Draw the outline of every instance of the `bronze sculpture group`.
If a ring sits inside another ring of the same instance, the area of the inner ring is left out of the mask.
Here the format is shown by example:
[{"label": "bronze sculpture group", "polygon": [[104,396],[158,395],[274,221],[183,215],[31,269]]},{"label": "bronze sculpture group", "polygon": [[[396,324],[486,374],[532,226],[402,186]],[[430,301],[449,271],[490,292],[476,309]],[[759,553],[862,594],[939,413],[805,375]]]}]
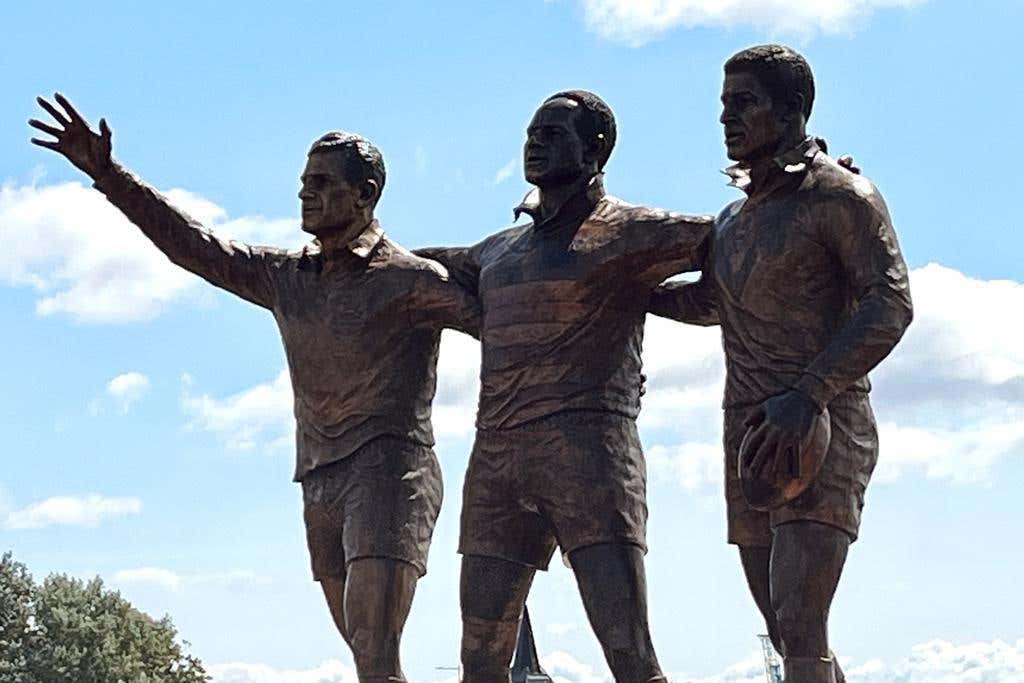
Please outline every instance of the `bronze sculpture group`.
[{"label": "bronze sculpture group", "polygon": [[[733,183],[746,194],[713,218],[633,206],[604,193],[603,170],[616,141],[615,117],[602,99],[587,91],[562,91],[544,101],[529,124],[523,155],[526,180],[535,188],[514,211],[531,218],[469,247],[406,250],[386,237],[373,215],[385,181],[384,160],[371,142],[350,133],[328,133],[313,143],[301,181],[302,228],[317,239],[298,253],[219,240],[114,161],[106,121],[95,134],[65,98],[38,101],[57,123],[29,122],[56,139],[32,141],[64,155],[175,263],[273,313],[281,333],[294,390],[297,443],[296,481],[301,481],[312,570],[364,683],[404,680],[398,655],[401,634],[426,557],[442,494],[430,420],[441,328],[454,328],[480,338],[482,357],[477,432],[465,479],[460,532],[463,668],[468,683],[507,683],[519,620],[535,573],[559,547],[575,575],[586,612],[617,683],[663,680],[648,628],[644,562],[647,509],[645,463],[636,426],[643,386],[640,354],[646,313],[701,325],[721,325],[727,368],[724,403],[725,479],[729,542],[737,545],[749,588],[785,665],[787,683],[831,683],[845,680],[826,638],[828,611],[851,542],[856,539],[865,492],[879,451],[866,374],[890,352],[912,319],[907,273],[882,196],[855,168],[832,160],[806,131],[815,87],[806,60],[789,48],[770,44],[742,51],[726,62],[721,117]],[[661,284],[676,273],[700,270],[698,282]]]}]

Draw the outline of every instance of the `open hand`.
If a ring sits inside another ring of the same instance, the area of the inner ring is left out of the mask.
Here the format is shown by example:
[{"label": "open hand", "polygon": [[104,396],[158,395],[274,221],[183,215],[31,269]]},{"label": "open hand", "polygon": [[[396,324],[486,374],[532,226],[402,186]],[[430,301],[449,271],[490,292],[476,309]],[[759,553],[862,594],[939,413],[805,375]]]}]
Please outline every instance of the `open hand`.
[{"label": "open hand", "polygon": [[801,477],[800,455],[813,430],[815,419],[821,412],[819,406],[805,394],[796,390],[790,390],[780,395],[767,399],[747,421],[746,426],[755,430],[749,437],[748,448],[754,455],[749,464],[749,470],[755,476],[767,479],[776,471],[785,472],[794,479]]},{"label": "open hand", "polygon": [[29,125],[56,138],[56,141],[34,138],[30,139],[32,143],[61,153],[73,164],[95,180],[112,165],[111,150],[111,131],[103,118],[99,120],[99,134],[92,131],[88,124],[66,98],[59,93],[55,93],[54,98],[64,111],[60,110],[42,97],[37,98],[38,104],[51,115],[59,127],[53,126],[35,119],[28,120]]}]

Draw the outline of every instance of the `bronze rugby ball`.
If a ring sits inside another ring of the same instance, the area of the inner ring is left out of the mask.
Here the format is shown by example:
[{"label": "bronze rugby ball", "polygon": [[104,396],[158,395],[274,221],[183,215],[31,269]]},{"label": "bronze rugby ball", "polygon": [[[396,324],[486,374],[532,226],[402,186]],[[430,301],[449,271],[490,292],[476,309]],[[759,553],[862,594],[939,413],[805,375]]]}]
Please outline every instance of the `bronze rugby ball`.
[{"label": "bronze rugby ball", "polygon": [[765,511],[781,507],[801,495],[812,483],[820,471],[829,448],[831,436],[831,424],[827,407],[815,419],[810,433],[801,445],[801,451],[799,455],[800,477],[793,477],[785,462],[776,463],[775,467],[765,467],[759,476],[749,469],[749,463],[756,457],[756,452],[749,452],[748,442],[757,425],[748,428],[741,443],[738,460],[739,477],[745,499],[752,508]]}]

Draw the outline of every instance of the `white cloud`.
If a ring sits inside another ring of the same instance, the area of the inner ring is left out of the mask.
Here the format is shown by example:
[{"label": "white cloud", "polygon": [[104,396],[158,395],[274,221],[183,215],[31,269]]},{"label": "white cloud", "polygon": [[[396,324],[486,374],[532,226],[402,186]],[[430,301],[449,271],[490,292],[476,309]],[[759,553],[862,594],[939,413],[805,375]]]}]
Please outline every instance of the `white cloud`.
[{"label": "white cloud", "polygon": [[442,334],[442,338],[438,364],[438,384],[432,410],[432,420],[436,436],[440,438],[470,436],[474,431],[479,388],[480,346],[478,341],[464,334],[446,330]]},{"label": "white cloud", "polygon": [[96,527],[104,520],[131,515],[136,515],[141,512],[142,504],[138,498],[130,497],[107,497],[95,494],[80,496],[64,496],[52,497],[8,513],[4,525],[7,529],[37,529],[52,526],[67,526]]},{"label": "white cloud", "polygon": [[[39,315],[65,314],[77,321],[93,323],[119,323],[153,318],[171,303],[190,297],[200,280],[172,264],[130,222],[99,193],[76,182],[45,186],[5,184],[0,188],[0,241],[5,247],[0,253],[0,282],[34,288],[39,294],[35,309]],[[268,220],[258,216],[229,219],[222,208],[199,196],[183,190],[170,190],[166,194],[170,201],[222,236],[254,242],[293,246],[303,241],[294,220]]]},{"label": "white cloud", "polygon": [[547,632],[557,636],[563,636],[580,630],[580,624],[573,622],[557,622],[555,623],[547,624],[545,628]]},{"label": "white cloud", "polygon": [[[1024,638],[1010,644],[1000,640],[958,645],[939,639],[913,646],[909,656],[891,664],[875,659],[862,663],[843,661],[844,671],[850,683],[1024,683]],[[564,652],[555,652],[541,659],[543,666],[558,683],[609,683],[610,677],[603,662],[595,667],[583,662]],[[748,657],[712,676],[697,676],[685,674],[669,674],[668,679],[677,683],[763,683],[765,676],[762,655],[753,651]]]},{"label": "white cloud", "polygon": [[513,158],[501,168],[497,171],[491,185],[497,185],[504,182],[512,177],[513,174],[517,167],[518,158]]},{"label": "white cloud", "polygon": [[122,412],[127,413],[132,405],[140,400],[150,390],[150,379],[142,373],[132,371],[116,376],[108,382],[106,389],[107,394],[113,399],[118,402]]},{"label": "white cloud", "polygon": [[[994,465],[1004,458],[1024,455],[1024,347],[1017,342],[1024,334],[1024,317],[1007,313],[1024,310],[1024,284],[1010,281],[989,281],[972,278],[934,263],[910,273],[916,319],[890,358],[886,359],[872,375],[875,384],[872,399],[880,424],[881,455],[876,477],[881,482],[914,472],[959,483],[987,481]],[[651,474],[692,489],[703,483],[717,485],[721,478],[721,401],[724,369],[718,331],[672,323],[649,316],[644,355],[649,380],[640,421],[648,446]]]},{"label": "white cloud", "polygon": [[130,569],[120,570],[114,574],[112,582],[122,584],[136,584],[147,585],[176,592],[185,586],[200,585],[235,586],[250,586],[268,583],[267,579],[258,575],[254,572],[241,570],[203,574],[182,575],[167,569],[156,567],[141,567]]},{"label": "white cloud", "polygon": [[912,7],[927,0],[760,0],[756,2],[741,0],[581,0],[587,27],[603,38],[635,47],[659,38],[671,30],[680,26],[689,28],[701,26],[720,27],[747,26],[776,35],[787,35],[806,40],[819,33],[831,34],[851,32],[862,25],[876,10],[894,7]]},{"label": "white cloud", "polygon": [[[842,661],[848,683],[1024,683],[1024,637],[1014,643],[998,641],[958,645],[939,639],[914,646],[909,656],[891,664],[878,659],[861,662]],[[338,660],[326,660],[316,668],[301,670],[282,670],[260,664],[238,662],[207,666],[213,683],[356,683],[354,667]],[[565,651],[554,651],[540,657],[542,666],[556,683],[611,683],[612,679],[604,662],[585,663]],[[679,673],[669,674],[667,678],[675,683],[763,683],[765,676],[761,652],[752,652],[749,656],[713,675]]]},{"label": "white cloud", "polygon": [[185,393],[182,400],[183,409],[191,417],[189,427],[214,433],[231,450],[254,450],[258,444],[271,449],[294,442],[293,399],[288,371],[284,369],[270,382],[261,383],[225,398],[216,398],[206,394],[191,396],[191,378],[185,379]]},{"label": "white cloud", "polygon": [[213,683],[357,683],[357,676],[354,667],[338,660],[327,660],[314,669],[302,670],[282,670],[260,664],[240,662],[210,665],[206,667]]},{"label": "white cloud", "polygon": [[114,575],[112,581],[119,584],[139,584],[150,585],[169,590],[179,590],[181,583],[181,577],[173,571],[155,567],[141,567],[137,568],[117,571]]},{"label": "white cloud", "polygon": [[609,683],[611,679],[608,669],[604,662],[600,662],[596,668],[590,664],[580,661],[570,654],[563,651],[555,651],[540,657],[542,667],[552,678],[555,683]]},{"label": "white cloud", "polygon": [[[204,394],[195,397],[192,392],[194,380],[186,375],[183,379],[184,388],[183,409],[190,417],[189,427],[213,433],[231,450],[293,448],[294,441],[293,394],[287,369],[282,369],[274,380],[258,384],[228,397],[219,398]],[[473,431],[479,380],[479,343],[466,335],[446,330],[443,334],[438,370],[438,387],[433,406],[433,423],[437,437],[469,435]]]},{"label": "white cloud", "polygon": [[940,638],[914,647],[910,656],[889,667],[880,660],[871,660],[863,664],[844,669],[851,683],[1024,683],[1024,638],[1012,643],[998,641],[955,645]]}]

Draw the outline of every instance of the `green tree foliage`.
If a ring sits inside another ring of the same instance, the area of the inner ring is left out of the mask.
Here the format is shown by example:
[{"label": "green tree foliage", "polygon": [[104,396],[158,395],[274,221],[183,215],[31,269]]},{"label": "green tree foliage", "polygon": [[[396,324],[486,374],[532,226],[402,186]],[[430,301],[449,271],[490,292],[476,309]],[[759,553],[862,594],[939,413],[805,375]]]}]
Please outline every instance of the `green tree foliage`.
[{"label": "green tree foliage", "polygon": [[85,582],[62,575],[51,575],[40,585],[34,583],[26,568],[7,553],[0,560],[0,681],[7,683],[202,683],[209,680],[199,660],[183,652],[183,647],[176,642],[177,633],[169,617],[155,620],[136,609],[116,591],[105,590],[100,578]]}]

